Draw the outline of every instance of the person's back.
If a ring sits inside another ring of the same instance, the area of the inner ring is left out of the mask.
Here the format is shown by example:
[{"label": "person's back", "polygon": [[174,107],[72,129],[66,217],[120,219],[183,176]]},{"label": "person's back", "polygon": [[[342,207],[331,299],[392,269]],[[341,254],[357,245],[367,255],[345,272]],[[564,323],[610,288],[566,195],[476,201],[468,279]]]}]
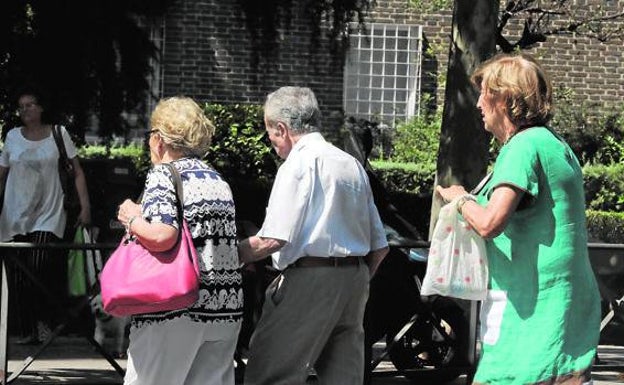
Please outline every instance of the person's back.
[{"label": "person's back", "polygon": [[368,294],[368,281],[388,251],[385,233],[373,200],[366,173],[356,159],[328,143],[319,132],[320,113],[315,96],[309,88],[283,87],[268,96],[265,105],[265,121],[268,137],[277,153],[285,161],[278,170],[270,197],[264,222],[257,234],[239,243],[239,256],[247,263],[272,255],[274,265],[282,274],[268,287],[261,317],[251,339],[248,364],[245,373],[245,383],[249,385],[299,384],[305,382],[309,368],[314,368],[320,384],[361,385],[364,368],[363,314]]},{"label": "person's back", "polygon": [[[216,171],[197,158],[182,158],[171,163],[180,173],[183,185],[184,215],[200,259],[200,273],[202,277],[202,284],[200,288],[200,299],[188,309],[171,311],[169,316],[162,314],[146,314],[134,316],[131,321],[135,327],[167,318],[184,316],[193,319],[204,319],[214,324],[226,324],[233,319],[240,319],[242,315],[242,280],[236,248],[235,208],[231,190],[229,186]],[[171,196],[173,185],[170,173],[167,168],[159,165],[152,170],[146,185],[146,195],[149,199],[143,203],[147,209],[146,214],[152,217],[157,216],[161,222],[164,216],[171,216],[175,197]]]},{"label": "person's back", "polygon": [[[310,134],[305,138],[305,142],[299,151],[293,151],[284,165],[289,168],[291,163],[302,169],[307,170],[306,178],[309,178],[311,186],[308,207],[314,209],[306,211],[300,235],[309,239],[296,242],[304,245],[304,255],[322,255],[327,252],[331,255],[345,255],[346,249],[355,255],[364,255],[369,251],[362,246],[369,246],[359,241],[367,239],[371,234],[370,202],[372,198],[365,171],[356,159],[326,141],[318,134]],[[351,249],[359,243],[361,245],[355,250]]]}]

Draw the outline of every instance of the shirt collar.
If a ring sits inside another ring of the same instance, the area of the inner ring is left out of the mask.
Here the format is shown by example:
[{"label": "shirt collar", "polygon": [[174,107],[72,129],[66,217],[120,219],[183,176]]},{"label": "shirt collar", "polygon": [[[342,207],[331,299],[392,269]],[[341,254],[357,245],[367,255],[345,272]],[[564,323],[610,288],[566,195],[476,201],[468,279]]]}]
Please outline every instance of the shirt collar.
[{"label": "shirt collar", "polygon": [[296,142],[291,151],[299,151],[305,147],[307,145],[315,143],[324,142],[326,141],[320,132],[312,132],[310,133],[305,134]]}]

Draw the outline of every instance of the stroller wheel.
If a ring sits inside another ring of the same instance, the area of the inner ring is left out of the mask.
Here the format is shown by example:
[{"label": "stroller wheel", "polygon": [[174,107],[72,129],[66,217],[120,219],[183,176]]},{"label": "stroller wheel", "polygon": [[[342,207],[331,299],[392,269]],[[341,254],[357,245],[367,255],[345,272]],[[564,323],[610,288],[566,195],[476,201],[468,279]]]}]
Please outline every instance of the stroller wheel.
[{"label": "stroller wheel", "polygon": [[388,346],[395,343],[389,351],[389,357],[396,368],[406,377],[413,380],[425,380],[439,383],[451,381],[466,372],[465,355],[469,336],[468,331],[468,322],[458,304],[447,298],[439,297],[432,304],[432,315],[425,313],[419,316],[410,329],[398,340],[394,342],[398,330],[392,331],[387,335],[387,342]]}]

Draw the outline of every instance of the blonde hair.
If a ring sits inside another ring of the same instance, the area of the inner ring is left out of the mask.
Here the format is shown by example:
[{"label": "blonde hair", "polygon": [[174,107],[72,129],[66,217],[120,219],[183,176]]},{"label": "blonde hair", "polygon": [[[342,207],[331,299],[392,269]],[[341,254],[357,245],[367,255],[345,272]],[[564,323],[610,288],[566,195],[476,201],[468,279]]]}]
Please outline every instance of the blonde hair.
[{"label": "blonde hair", "polygon": [[215,132],[215,128],[211,121],[206,117],[203,111],[195,101],[187,97],[170,97],[159,101],[152,113],[150,121],[152,129],[158,131],[164,143],[186,155],[204,156],[210,146],[212,138]]},{"label": "blonde hair", "polygon": [[483,92],[487,92],[495,97],[502,97],[505,102],[507,114],[512,122],[520,129],[532,126],[545,125],[552,117],[552,85],[549,77],[535,59],[525,54],[499,54],[480,65],[471,77],[472,83]]}]

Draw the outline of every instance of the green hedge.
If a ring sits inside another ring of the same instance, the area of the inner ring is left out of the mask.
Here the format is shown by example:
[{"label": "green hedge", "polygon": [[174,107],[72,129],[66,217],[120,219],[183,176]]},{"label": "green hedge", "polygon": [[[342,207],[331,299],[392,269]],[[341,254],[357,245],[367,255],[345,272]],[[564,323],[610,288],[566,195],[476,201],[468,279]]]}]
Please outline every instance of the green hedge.
[{"label": "green hedge", "polygon": [[103,145],[85,145],[78,148],[78,156],[82,159],[130,159],[134,165],[137,172],[137,179],[143,181],[148,171],[151,166],[151,162],[149,152],[146,147],[142,146],[133,145],[114,147],[107,147]]},{"label": "green hedge", "polygon": [[[594,242],[619,243],[624,243],[624,194],[624,164],[613,164],[608,166],[602,165],[585,166],[583,170],[584,174],[586,194],[588,229],[590,240]],[[375,174],[379,177],[383,184],[394,197],[401,196],[399,205],[407,209],[417,204],[410,202],[432,194],[435,175],[435,169],[414,164],[373,161],[371,165]],[[421,214],[418,218],[418,222],[424,222],[425,218]],[[417,217],[413,212],[406,217]],[[423,207],[420,207],[418,211],[422,214]]]},{"label": "green hedge", "polygon": [[205,104],[204,110],[209,119],[214,123],[216,130],[210,150],[205,159],[210,163],[229,180],[236,179],[250,180],[255,179],[260,179],[264,182],[271,181],[276,172],[278,159],[265,136],[265,131],[261,106],[236,104],[229,105],[219,104]]},{"label": "green hedge", "polygon": [[[619,163],[608,165],[588,165],[583,168],[587,207],[591,210],[620,212],[624,211],[624,163]],[[413,163],[397,163],[382,161],[372,161],[371,164],[376,174],[382,180],[384,185],[390,191],[420,194],[432,194],[435,177],[435,170],[433,166],[412,164]]]},{"label": "green hedge", "polygon": [[435,178],[435,165],[424,165],[412,163],[400,163],[384,161],[370,161],[371,165],[375,174],[376,174],[388,191],[394,192],[409,193],[421,195],[431,195],[432,190]]},{"label": "green hedge", "polygon": [[620,212],[607,212],[591,210],[587,210],[587,215],[588,235],[591,242],[618,243],[624,244],[624,213]]},{"label": "green hedge", "polygon": [[611,211],[622,212],[624,208],[624,163],[617,163],[609,165],[588,165],[583,168],[586,196],[586,201],[589,209],[604,211]]}]

